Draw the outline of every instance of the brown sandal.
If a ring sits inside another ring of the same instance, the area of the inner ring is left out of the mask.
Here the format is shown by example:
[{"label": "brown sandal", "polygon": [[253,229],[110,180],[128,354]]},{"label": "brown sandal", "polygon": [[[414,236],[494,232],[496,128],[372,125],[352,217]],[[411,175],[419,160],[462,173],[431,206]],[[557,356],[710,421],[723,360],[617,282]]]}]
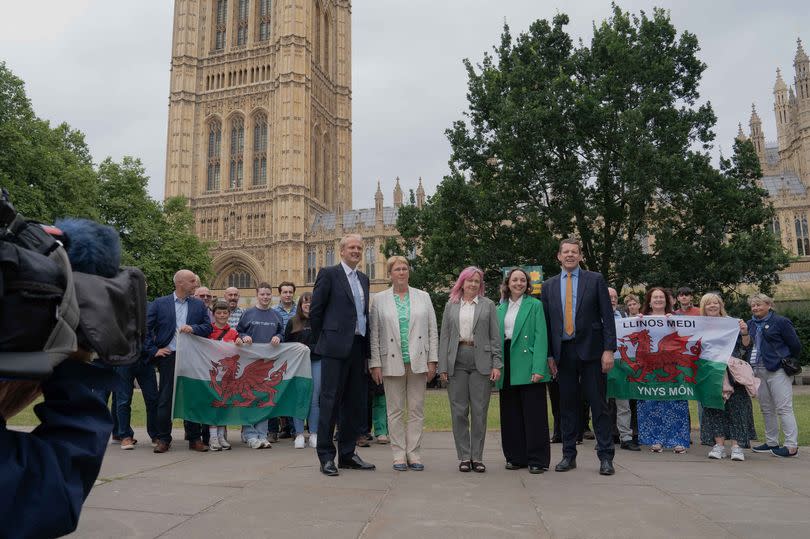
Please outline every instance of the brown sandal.
[{"label": "brown sandal", "polygon": [[486,472],[486,466],[481,462],[472,462],[472,468],[474,472],[478,473],[482,473]]},{"label": "brown sandal", "polygon": [[470,472],[471,470],[471,461],[461,461],[459,464],[458,468],[460,472]]}]

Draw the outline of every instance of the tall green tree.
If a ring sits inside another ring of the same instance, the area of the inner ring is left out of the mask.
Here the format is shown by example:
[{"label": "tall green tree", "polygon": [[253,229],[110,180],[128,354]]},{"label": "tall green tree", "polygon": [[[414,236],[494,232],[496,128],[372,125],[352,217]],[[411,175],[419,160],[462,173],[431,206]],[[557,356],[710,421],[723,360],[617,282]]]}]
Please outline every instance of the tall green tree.
[{"label": "tall green tree", "polygon": [[[466,264],[475,253],[452,242],[482,246],[481,262],[491,274],[501,262],[495,254],[502,244],[515,262],[534,259],[549,260],[559,238],[576,234],[582,241],[585,266],[604,274],[615,286],[642,283],[728,287],[737,282],[772,283],[787,259],[764,225],[772,214],[750,175],[712,168],[708,155],[716,119],[709,103],[699,104],[699,82],[706,65],[698,59],[698,39],[690,32],[678,32],[663,9],[631,15],[614,5],[611,17],[594,27],[591,42],[575,45],[565,29],[569,18],[563,14],[536,22],[514,39],[506,25],[499,45],[476,66],[467,59],[469,111],[446,132],[452,147],[451,173],[422,212],[403,212],[398,223],[405,241],[422,248],[415,265],[425,265],[435,277]],[[745,208],[745,217],[734,213],[733,206]],[[551,258],[547,273],[557,266]],[[705,236],[715,234],[713,243]],[[521,241],[507,241],[509,235]]]},{"label": "tall green tree", "polygon": [[29,218],[49,223],[66,216],[92,218],[97,218],[96,204],[98,184],[90,153],[82,133],[63,123],[55,127],[50,126],[49,122],[37,118],[25,92],[24,83],[7,68],[4,62],[0,62],[0,186],[7,188],[12,195],[15,207]]},{"label": "tall green tree", "polygon": [[147,193],[148,179],[140,160],[125,156],[119,164],[108,158],[100,164],[98,172],[100,180],[99,212],[102,221],[116,228],[121,236],[124,263],[140,268],[146,276],[149,297],[154,297],[170,293],[173,288],[173,275],[180,268],[188,269],[198,274],[204,282],[211,276],[211,260],[208,243],[200,241],[194,234],[193,217],[185,199],[181,197],[170,198],[163,205],[153,199]]}]

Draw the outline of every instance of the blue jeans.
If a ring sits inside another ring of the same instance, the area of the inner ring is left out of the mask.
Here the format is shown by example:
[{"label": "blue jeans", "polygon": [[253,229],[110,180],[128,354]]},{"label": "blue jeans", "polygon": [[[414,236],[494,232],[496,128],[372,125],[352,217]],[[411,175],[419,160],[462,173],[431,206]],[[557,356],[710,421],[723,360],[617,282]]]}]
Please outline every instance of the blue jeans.
[{"label": "blue jeans", "polygon": [[251,439],[267,440],[268,428],[268,420],[264,420],[254,425],[242,425],[242,436],[248,441],[253,440]]},{"label": "blue jeans", "polygon": [[135,434],[131,426],[131,403],[134,391],[134,383],[136,379],[141,390],[146,410],[146,429],[151,440],[157,438],[157,425],[156,421],[157,415],[158,393],[157,380],[154,367],[146,361],[139,361],[131,365],[115,367],[116,372],[123,379],[121,388],[115,392],[114,398],[115,406],[114,416],[117,420],[116,435],[122,438],[131,437]]},{"label": "blue jeans", "polygon": [[[319,359],[311,362],[311,371],[313,386],[311,404],[307,421],[309,426],[310,433],[317,433],[317,429],[319,417],[320,403],[321,373],[321,362]],[[304,420],[293,417],[293,422],[295,434],[303,434],[304,430]]]}]

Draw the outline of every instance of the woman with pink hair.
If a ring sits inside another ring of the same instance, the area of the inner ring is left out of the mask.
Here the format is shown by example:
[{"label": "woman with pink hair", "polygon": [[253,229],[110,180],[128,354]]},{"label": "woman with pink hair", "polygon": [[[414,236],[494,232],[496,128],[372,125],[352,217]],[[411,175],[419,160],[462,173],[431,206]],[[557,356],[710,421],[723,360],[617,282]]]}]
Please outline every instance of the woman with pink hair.
[{"label": "woman with pink hair", "polygon": [[502,366],[500,332],[495,304],[484,296],[484,275],[481,269],[471,266],[462,271],[451,291],[449,300],[444,309],[438,354],[438,369],[442,380],[448,383],[448,395],[450,403],[453,433],[459,460],[459,471],[484,473],[486,468],[482,461],[486,425],[491,389],[491,383],[499,379]]}]

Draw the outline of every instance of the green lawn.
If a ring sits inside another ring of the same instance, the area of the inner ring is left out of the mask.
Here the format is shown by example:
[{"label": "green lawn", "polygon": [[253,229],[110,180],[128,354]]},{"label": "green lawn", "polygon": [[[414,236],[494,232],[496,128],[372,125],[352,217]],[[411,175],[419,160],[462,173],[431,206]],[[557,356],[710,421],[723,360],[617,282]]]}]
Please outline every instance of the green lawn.
[{"label": "green lawn", "polygon": [[[435,390],[429,390],[426,397],[425,408],[425,431],[447,431],[451,430],[449,404],[445,391]],[[799,427],[799,445],[810,445],[810,393],[804,393],[794,394],[794,410]],[[137,391],[132,406],[132,426],[142,428],[145,424],[145,413],[143,401]],[[33,412],[33,404],[10,420],[8,425],[25,426],[30,426],[38,424],[38,420]],[[497,431],[500,427],[498,393],[492,393],[488,417],[488,429]],[[760,437],[764,437],[764,428],[757,400],[753,403],[756,428]],[[693,428],[698,429],[697,410],[695,401],[690,401],[690,405]],[[182,427],[182,420],[175,420],[175,427]],[[549,426],[553,424],[549,406]]]}]

